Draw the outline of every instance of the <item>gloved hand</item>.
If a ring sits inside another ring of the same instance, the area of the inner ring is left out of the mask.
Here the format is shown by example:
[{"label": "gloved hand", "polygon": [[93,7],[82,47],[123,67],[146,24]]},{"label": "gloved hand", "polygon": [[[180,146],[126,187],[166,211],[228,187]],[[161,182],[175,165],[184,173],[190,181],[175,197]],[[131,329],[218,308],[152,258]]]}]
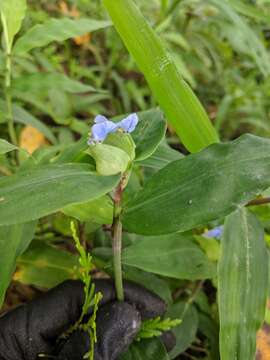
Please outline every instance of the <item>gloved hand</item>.
[{"label": "gloved hand", "polygon": [[[83,285],[80,281],[66,281],[37,299],[26,305],[22,305],[0,318],[0,360],[34,360],[39,359],[39,354],[53,355],[49,358],[61,360],[82,360],[84,355],[89,349],[89,335],[79,330],[74,332],[60,347],[57,341],[61,335],[67,331],[80,317],[81,309],[84,300]],[[163,315],[166,309],[164,302],[158,296],[134,283],[126,282],[124,286],[125,302],[117,302],[113,283],[109,280],[96,280],[96,291],[100,291],[103,295],[97,315],[97,343],[95,347],[95,360],[116,360],[121,353],[125,352],[134,339],[140,328],[141,320],[147,319]],[[174,347],[174,338],[166,336],[166,342],[169,347]]]}]

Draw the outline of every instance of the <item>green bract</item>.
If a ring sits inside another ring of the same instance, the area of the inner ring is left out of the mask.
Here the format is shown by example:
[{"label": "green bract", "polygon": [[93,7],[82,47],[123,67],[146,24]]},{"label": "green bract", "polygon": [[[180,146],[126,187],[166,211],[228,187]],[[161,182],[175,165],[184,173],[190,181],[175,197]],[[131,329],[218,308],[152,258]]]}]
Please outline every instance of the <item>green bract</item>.
[{"label": "green bract", "polygon": [[119,132],[109,134],[103,144],[107,144],[118,148],[123,150],[129,157],[132,162],[135,158],[135,150],[136,146],[130,134],[129,134],[117,131]]},{"label": "green bract", "polygon": [[120,173],[124,173],[127,169],[130,162],[130,158],[127,153],[120,149],[110,145],[102,144],[96,144],[98,145],[91,146],[86,152],[92,156],[95,160],[96,164],[96,169],[97,173],[101,175],[106,176],[112,175]]},{"label": "green bract", "polygon": [[104,143],[90,145],[86,152],[94,158],[96,163],[96,169],[98,174],[105,176],[113,175],[123,173],[128,169],[135,157],[135,148],[136,146],[132,138],[129,134],[118,131],[108,135]]}]

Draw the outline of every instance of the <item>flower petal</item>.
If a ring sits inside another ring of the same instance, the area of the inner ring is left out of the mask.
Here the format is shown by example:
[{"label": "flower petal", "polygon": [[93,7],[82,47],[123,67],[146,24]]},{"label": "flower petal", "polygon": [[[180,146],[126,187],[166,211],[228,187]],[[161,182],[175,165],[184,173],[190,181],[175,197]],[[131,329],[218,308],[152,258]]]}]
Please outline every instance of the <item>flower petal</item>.
[{"label": "flower petal", "polygon": [[205,237],[212,238],[216,238],[220,239],[223,233],[223,226],[218,226],[208,231],[204,234]]},{"label": "flower petal", "polygon": [[98,141],[102,141],[106,138],[107,134],[107,127],[106,122],[101,122],[103,123],[98,123],[92,126],[91,136],[93,140]]},{"label": "flower petal", "polygon": [[91,135],[88,141],[88,144],[91,145],[95,144],[95,143],[104,141],[108,134],[115,131],[117,128],[116,124],[111,121],[110,121],[105,118],[107,120],[101,121],[100,121],[102,117],[101,115],[99,119],[97,119],[98,122],[93,125],[91,129]]},{"label": "flower petal", "polygon": [[108,121],[108,120],[105,116],[101,115],[97,115],[94,120],[94,123],[99,124],[97,123],[102,123]]},{"label": "flower petal", "polygon": [[127,117],[122,120],[118,123],[117,122],[117,127],[122,129],[126,132],[130,133],[134,131],[138,123],[138,117],[136,113],[132,113],[134,114],[131,114]]}]

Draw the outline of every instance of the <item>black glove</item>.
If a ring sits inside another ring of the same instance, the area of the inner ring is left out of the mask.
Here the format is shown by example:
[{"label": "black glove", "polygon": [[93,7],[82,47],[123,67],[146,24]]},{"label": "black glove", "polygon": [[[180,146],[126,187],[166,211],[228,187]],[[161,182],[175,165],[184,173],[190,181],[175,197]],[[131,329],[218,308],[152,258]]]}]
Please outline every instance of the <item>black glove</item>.
[{"label": "black glove", "polygon": [[[0,360],[36,360],[40,354],[54,355],[54,359],[65,360],[82,360],[83,356],[89,349],[89,335],[81,331],[76,331],[64,342],[59,346],[58,339],[64,333],[77,321],[80,316],[82,304],[84,300],[83,285],[80,281],[66,281],[30,303],[19,307],[0,318]],[[141,320],[163,315],[166,309],[164,302],[156,295],[134,283],[126,282],[124,286],[125,302],[117,302],[113,283],[109,280],[96,280],[96,291],[100,291],[103,295],[97,317],[97,343],[95,347],[95,360],[116,360],[119,355],[125,351],[134,339],[140,328]],[[168,346],[173,345],[174,339],[170,337]]]}]

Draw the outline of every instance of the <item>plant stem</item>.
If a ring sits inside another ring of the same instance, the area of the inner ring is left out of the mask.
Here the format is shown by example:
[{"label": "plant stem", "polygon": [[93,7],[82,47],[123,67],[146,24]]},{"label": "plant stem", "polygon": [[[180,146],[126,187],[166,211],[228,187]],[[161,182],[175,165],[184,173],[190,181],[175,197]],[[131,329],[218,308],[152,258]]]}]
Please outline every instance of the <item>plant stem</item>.
[{"label": "plant stem", "polygon": [[259,198],[251,200],[246,206],[253,206],[264,205],[270,203],[270,197],[265,197],[267,198]]},{"label": "plant stem", "polygon": [[195,286],[195,287],[192,292],[190,296],[187,300],[182,314],[181,316],[184,317],[184,316],[191,305],[192,305],[196,298],[198,294],[202,288],[203,285],[205,280],[200,280]]},{"label": "plant stem", "polygon": [[113,257],[114,273],[116,294],[119,301],[123,301],[124,299],[123,281],[122,270],[121,258],[122,248],[122,224],[120,218],[121,212],[121,208],[122,194],[127,184],[128,176],[129,178],[129,172],[123,174],[120,182],[115,192],[114,199],[114,219],[112,227],[112,241]]},{"label": "plant stem", "polygon": [[113,225],[113,259],[114,269],[115,285],[117,298],[119,301],[123,301],[124,299],[123,283],[122,272],[121,256],[122,246],[122,224],[119,218],[119,217],[115,219],[115,221]]},{"label": "plant stem", "polygon": [[15,145],[18,145],[18,143],[14,125],[13,115],[12,106],[12,100],[11,91],[10,87],[6,87],[5,91],[6,93],[6,101],[7,113],[8,129],[11,142]]},{"label": "plant stem", "polygon": [[6,63],[5,86],[5,97],[7,110],[7,114],[8,130],[11,142],[15,145],[17,145],[18,144],[17,139],[16,132],[15,132],[13,115],[12,108],[11,81],[11,68],[12,64],[11,59],[11,46],[8,34],[8,31],[6,19],[3,13],[1,13],[1,20],[3,28],[4,39],[5,45],[5,57]]}]

